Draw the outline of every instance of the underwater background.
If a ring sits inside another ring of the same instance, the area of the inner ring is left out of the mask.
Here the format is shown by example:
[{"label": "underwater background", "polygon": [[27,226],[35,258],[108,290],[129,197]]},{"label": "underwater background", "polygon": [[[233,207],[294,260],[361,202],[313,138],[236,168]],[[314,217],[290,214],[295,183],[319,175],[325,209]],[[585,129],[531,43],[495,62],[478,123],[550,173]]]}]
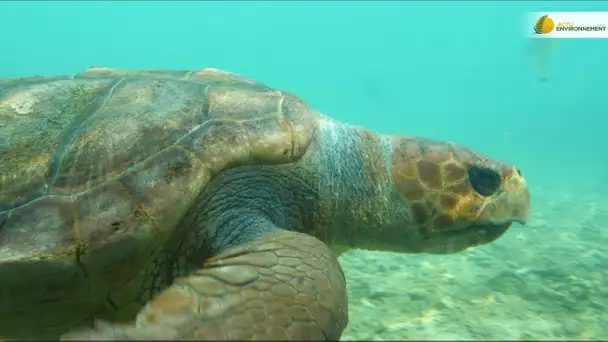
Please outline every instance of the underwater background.
[{"label": "underwater background", "polygon": [[0,78],[77,73],[90,66],[138,69],[197,69],[212,67],[235,72],[300,96],[313,107],[337,119],[387,133],[400,133],[453,141],[518,166],[531,186],[532,212],[528,225],[514,227],[495,243],[453,255],[404,255],[351,250],[340,258],[349,286],[350,322],[343,339],[608,339],[608,114],[606,83],[608,79],[608,39],[525,40],[525,12],[586,11],[608,11],[608,2],[558,1],[529,2],[349,1],[131,2],[47,2],[1,1],[0,6]]}]

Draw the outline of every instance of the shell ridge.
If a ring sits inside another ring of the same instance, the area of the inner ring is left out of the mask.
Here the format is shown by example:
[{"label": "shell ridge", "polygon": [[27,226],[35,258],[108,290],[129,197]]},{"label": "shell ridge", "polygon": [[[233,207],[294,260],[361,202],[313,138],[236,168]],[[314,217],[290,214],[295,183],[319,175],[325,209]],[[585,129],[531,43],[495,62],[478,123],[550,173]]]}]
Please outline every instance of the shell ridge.
[{"label": "shell ridge", "polygon": [[104,92],[102,101],[87,115],[81,121],[69,126],[66,130],[62,138],[62,147],[51,159],[51,164],[49,168],[51,170],[51,174],[49,184],[47,188],[47,193],[52,191],[55,183],[59,175],[59,171],[64,158],[73,142],[74,142],[82,131],[88,121],[97,114],[103,110],[114,94],[117,87],[125,81],[125,77],[116,81]]}]

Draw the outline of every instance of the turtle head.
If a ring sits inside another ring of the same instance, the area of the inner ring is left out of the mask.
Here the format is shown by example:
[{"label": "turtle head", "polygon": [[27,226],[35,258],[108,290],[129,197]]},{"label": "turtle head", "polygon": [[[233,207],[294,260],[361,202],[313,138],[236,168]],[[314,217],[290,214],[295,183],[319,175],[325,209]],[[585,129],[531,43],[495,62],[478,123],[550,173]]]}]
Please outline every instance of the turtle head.
[{"label": "turtle head", "polygon": [[393,151],[391,157],[391,171],[397,190],[405,200],[421,239],[419,252],[428,253],[450,253],[460,251],[472,246],[487,244],[497,239],[515,222],[524,224],[528,218],[530,201],[528,189],[520,171],[515,167],[478,154],[463,146],[420,138],[399,136],[393,138]]}]

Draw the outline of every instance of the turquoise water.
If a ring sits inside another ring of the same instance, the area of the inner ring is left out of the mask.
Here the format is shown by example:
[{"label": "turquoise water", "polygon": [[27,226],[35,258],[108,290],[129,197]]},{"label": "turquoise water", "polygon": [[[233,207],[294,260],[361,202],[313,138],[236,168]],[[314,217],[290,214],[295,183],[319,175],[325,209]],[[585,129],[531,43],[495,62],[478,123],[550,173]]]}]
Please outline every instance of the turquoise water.
[{"label": "turquoise water", "polygon": [[525,11],[608,11],[607,2],[361,2],[250,2],[90,2],[38,3],[0,2],[0,78],[47,74],[74,74],[90,66],[142,69],[196,69],[211,67],[229,70],[297,94],[319,110],[335,118],[386,133],[403,133],[457,142],[519,166],[531,187],[533,204],[530,224],[516,227],[495,244],[447,257],[416,256],[350,251],[340,258],[351,285],[351,320],[345,339],[452,338],[570,338],[607,339],[608,289],[604,289],[607,278],[608,210],[608,100],[606,94],[608,39],[561,39],[554,45],[533,45],[521,35]]}]

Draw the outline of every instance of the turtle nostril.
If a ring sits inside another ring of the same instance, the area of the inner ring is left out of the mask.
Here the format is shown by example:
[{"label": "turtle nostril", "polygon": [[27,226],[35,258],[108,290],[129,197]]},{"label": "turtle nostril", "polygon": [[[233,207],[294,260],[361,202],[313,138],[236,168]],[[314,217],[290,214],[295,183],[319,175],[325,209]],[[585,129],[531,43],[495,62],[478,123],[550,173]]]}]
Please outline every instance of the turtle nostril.
[{"label": "turtle nostril", "polygon": [[522,175],[522,173],[520,169],[518,168],[516,168],[516,170],[519,176],[521,177]]}]

